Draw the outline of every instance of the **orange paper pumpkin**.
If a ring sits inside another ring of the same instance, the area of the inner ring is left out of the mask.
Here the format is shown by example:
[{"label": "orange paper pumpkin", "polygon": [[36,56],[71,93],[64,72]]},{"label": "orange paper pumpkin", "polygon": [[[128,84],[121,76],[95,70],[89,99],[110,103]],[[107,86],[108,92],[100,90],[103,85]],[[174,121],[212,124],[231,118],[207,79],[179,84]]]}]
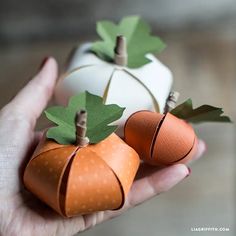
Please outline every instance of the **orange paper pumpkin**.
[{"label": "orange paper pumpkin", "polygon": [[118,209],[123,206],[125,199],[133,181],[139,165],[139,157],[137,153],[122,140],[118,136],[113,133],[105,139],[97,144],[80,147],[72,145],[62,145],[45,138],[40,143],[27,166],[24,175],[24,184],[29,190],[63,216],[68,217],[76,215],[111,209]]},{"label": "orange paper pumpkin", "polygon": [[179,163],[185,163],[192,158],[196,151],[197,139],[194,131],[192,127],[184,121],[168,113],[166,115],[149,111],[139,111],[130,116],[126,123],[125,128],[125,139],[126,143],[135,149],[143,160],[148,163],[154,165],[159,165],[163,166],[168,165]]}]

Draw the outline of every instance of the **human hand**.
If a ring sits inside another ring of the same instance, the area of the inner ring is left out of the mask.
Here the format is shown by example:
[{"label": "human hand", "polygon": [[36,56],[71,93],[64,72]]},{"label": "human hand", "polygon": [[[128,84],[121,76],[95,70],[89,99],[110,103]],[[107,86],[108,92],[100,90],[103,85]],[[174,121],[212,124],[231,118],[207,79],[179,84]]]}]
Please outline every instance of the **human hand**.
[{"label": "human hand", "polygon": [[[22,187],[22,171],[42,135],[41,133],[34,131],[36,122],[52,95],[56,83],[57,75],[57,63],[53,58],[49,58],[39,73],[17,94],[15,98],[0,111],[0,197],[1,201],[0,208],[0,235],[22,235],[26,236],[49,235],[73,235],[120,214],[129,208],[131,208],[159,194],[168,190],[190,174],[188,169],[183,163],[160,169],[143,164],[140,168],[136,179],[133,184],[127,199],[123,208],[117,211],[106,211],[70,218],[63,218],[27,191]],[[205,143],[199,140],[198,147],[198,151],[195,157],[196,160],[202,155],[205,150]]]}]

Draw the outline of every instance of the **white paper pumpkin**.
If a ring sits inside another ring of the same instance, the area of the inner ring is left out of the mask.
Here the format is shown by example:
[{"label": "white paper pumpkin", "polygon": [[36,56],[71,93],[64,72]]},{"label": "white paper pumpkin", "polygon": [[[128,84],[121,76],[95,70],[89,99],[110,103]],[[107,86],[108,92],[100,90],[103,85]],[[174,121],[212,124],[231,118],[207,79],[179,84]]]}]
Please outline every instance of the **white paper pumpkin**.
[{"label": "white paper pumpkin", "polygon": [[171,71],[164,65],[152,54],[147,54],[146,57],[150,59],[151,62],[139,68],[131,69],[127,67],[118,65],[104,61],[99,58],[93,53],[89,51],[91,44],[87,43],[76,49],[69,63],[66,73],[62,76],[57,85],[55,93],[56,102],[62,105],[66,105],[70,97],[75,94],[86,91],[103,97],[106,104],[112,104],[114,103],[122,107],[126,107],[122,118],[115,123],[119,125],[117,133],[122,136],[124,123],[131,114],[140,110],[147,110],[163,112],[167,99],[171,89],[172,81],[173,80]]}]

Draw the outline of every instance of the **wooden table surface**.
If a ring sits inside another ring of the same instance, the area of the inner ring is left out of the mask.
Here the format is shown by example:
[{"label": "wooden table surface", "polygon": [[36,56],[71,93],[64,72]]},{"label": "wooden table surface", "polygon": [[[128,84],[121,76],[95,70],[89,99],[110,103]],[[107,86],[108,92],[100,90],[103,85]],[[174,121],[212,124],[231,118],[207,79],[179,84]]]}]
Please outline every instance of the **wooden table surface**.
[{"label": "wooden table surface", "polygon": [[[182,235],[191,235],[190,227],[229,227],[231,232],[223,232],[218,235],[235,235],[235,158],[235,126],[231,124],[203,124],[195,127],[198,135],[205,140],[208,146],[208,151],[202,159],[191,166],[192,174],[169,192],[163,194],[145,203],[117,218],[86,232],[80,235],[99,235],[126,236],[131,235],[140,236],[145,234],[169,236]],[[180,102],[191,97],[195,106],[206,103],[224,108],[225,112],[231,116],[236,121],[235,91],[236,87],[236,38],[211,32],[189,33],[183,32],[165,34],[164,38],[169,47],[158,57],[172,70],[175,80],[173,88],[181,92]],[[44,42],[27,45],[20,45],[0,47],[0,92],[1,96],[0,107],[7,103],[30,78],[36,72],[42,58],[47,55],[54,55],[59,62],[61,68],[70,48],[75,45],[75,41]],[[37,127],[39,129],[45,127],[45,119],[41,118]],[[215,235],[215,232],[202,232],[198,235]]]}]

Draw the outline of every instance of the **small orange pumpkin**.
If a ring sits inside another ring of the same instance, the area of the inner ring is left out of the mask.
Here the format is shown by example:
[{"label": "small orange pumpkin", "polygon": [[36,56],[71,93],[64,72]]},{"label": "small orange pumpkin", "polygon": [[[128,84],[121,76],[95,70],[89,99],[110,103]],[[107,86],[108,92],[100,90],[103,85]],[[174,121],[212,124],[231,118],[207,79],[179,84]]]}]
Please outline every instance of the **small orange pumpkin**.
[{"label": "small orange pumpkin", "polygon": [[24,183],[27,188],[39,198],[50,206],[60,214],[66,217],[82,214],[86,214],[98,211],[107,210],[118,209],[123,206],[125,199],[133,181],[139,165],[139,155],[121,139],[113,133],[102,141],[96,144],[90,144],[84,147],[80,147],[73,145],[62,145],[45,138],[41,141],[26,168],[24,174]]},{"label": "small orange pumpkin", "polygon": [[192,127],[184,121],[180,119],[169,113],[165,114],[162,114],[149,111],[139,111],[130,116],[126,123],[124,131],[125,135],[125,142],[136,150],[142,160],[152,165],[162,166],[174,164],[179,163],[185,163],[192,158],[196,151],[197,142],[197,138],[194,131]]}]

